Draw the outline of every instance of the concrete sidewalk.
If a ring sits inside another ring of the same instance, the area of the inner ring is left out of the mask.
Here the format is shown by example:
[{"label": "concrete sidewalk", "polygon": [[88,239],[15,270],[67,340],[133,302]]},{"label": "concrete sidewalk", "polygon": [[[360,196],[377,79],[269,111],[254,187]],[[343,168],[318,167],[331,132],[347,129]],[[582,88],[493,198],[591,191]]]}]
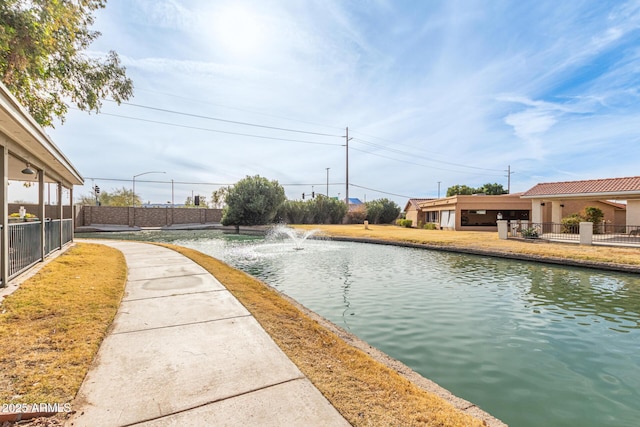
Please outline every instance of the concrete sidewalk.
[{"label": "concrete sidewalk", "polygon": [[73,405],[74,415],[66,425],[82,426],[349,426],[347,422],[276,345],[249,312],[208,272],[184,256],[166,248],[142,243],[101,240],[94,242],[114,247],[125,254],[129,272],[125,295],[109,335],[105,339]]}]

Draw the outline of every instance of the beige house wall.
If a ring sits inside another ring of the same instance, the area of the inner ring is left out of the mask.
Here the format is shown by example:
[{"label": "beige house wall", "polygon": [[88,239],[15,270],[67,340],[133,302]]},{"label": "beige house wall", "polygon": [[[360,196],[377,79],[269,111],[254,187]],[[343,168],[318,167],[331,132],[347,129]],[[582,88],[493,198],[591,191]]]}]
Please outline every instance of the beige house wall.
[{"label": "beige house wall", "polygon": [[413,208],[409,208],[405,213],[405,218],[412,221],[412,226],[415,227],[421,228],[424,223],[424,214],[420,217],[420,213],[417,209]]},{"label": "beige house wall", "polygon": [[470,213],[467,216],[467,225],[462,226],[462,211],[478,210],[497,211],[525,211],[529,212],[531,209],[531,201],[521,199],[519,194],[512,195],[487,196],[477,195],[459,195],[420,203],[421,212],[420,214],[423,219],[425,213],[431,211],[437,211],[439,212],[451,210],[455,211],[455,230],[476,231],[497,231],[497,226],[475,225],[478,220],[481,216]]},{"label": "beige house wall", "polygon": [[626,221],[626,225],[640,225],[640,200],[628,200],[627,203]]},{"label": "beige house wall", "polygon": [[579,214],[583,212],[585,207],[596,207],[602,210],[604,216],[604,220],[609,223],[619,225],[626,225],[626,217],[625,210],[610,204],[599,201],[575,200],[569,200],[565,201],[546,202],[543,210],[543,218],[541,222],[560,222],[552,219],[552,203],[555,203],[560,214],[558,218],[562,219],[573,214]]}]

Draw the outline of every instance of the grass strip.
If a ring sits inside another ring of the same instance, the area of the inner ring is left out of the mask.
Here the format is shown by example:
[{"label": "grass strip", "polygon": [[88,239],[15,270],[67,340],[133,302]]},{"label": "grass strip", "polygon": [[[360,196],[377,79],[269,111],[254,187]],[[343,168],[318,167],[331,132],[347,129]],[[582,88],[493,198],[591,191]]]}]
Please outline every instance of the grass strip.
[{"label": "grass strip", "polygon": [[480,250],[497,254],[519,254],[536,257],[541,261],[551,258],[617,265],[640,266],[640,255],[638,248],[626,247],[583,245],[540,241],[500,240],[497,232],[474,232],[464,231],[430,230],[400,227],[393,225],[369,225],[367,230],[362,224],[351,224],[349,225],[297,225],[293,227],[307,230],[316,229],[320,230],[319,235],[342,237],[353,239],[373,239],[394,242],[404,242],[436,247],[452,247],[469,250]]},{"label": "grass strip", "polygon": [[162,245],[170,248],[190,258],[211,273],[247,308],[285,353],[313,383],[342,415],[354,426],[437,426],[464,427],[483,426],[483,422],[462,412],[440,397],[424,390],[381,363],[373,359],[363,352],[349,345],[305,314],[277,292],[260,281],[218,260],[194,250],[173,245]]},{"label": "grass strip", "polygon": [[123,295],[127,273],[126,263],[122,252],[107,246],[81,243],[74,246],[46,265],[35,275],[21,284],[17,290],[3,300],[0,310],[0,402],[25,404],[42,403],[69,403],[74,398],[116,313]]}]

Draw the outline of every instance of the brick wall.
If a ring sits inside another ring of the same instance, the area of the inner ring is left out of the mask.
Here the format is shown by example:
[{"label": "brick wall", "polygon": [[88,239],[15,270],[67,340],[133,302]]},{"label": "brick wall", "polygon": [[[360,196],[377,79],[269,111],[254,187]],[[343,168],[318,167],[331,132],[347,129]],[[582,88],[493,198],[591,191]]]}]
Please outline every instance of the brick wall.
[{"label": "brick wall", "polygon": [[190,224],[219,223],[223,214],[221,209],[164,208],[140,208],[124,207],[102,206],[80,206],[76,208],[76,226],[87,226],[96,224],[119,225],[145,227],[159,227],[177,224]]}]

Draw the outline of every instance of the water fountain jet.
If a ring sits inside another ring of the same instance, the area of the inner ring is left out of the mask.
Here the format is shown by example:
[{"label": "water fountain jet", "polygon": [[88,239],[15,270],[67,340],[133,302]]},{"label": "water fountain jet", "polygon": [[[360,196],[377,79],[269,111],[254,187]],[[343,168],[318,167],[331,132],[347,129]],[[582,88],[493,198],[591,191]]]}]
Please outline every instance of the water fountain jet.
[{"label": "water fountain jet", "polygon": [[303,231],[292,228],[284,224],[278,224],[269,230],[267,234],[267,238],[277,238],[282,236],[287,237],[293,242],[294,246],[294,250],[304,250],[303,244],[305,240],[318,232],[320,230],[316,229]]}]

